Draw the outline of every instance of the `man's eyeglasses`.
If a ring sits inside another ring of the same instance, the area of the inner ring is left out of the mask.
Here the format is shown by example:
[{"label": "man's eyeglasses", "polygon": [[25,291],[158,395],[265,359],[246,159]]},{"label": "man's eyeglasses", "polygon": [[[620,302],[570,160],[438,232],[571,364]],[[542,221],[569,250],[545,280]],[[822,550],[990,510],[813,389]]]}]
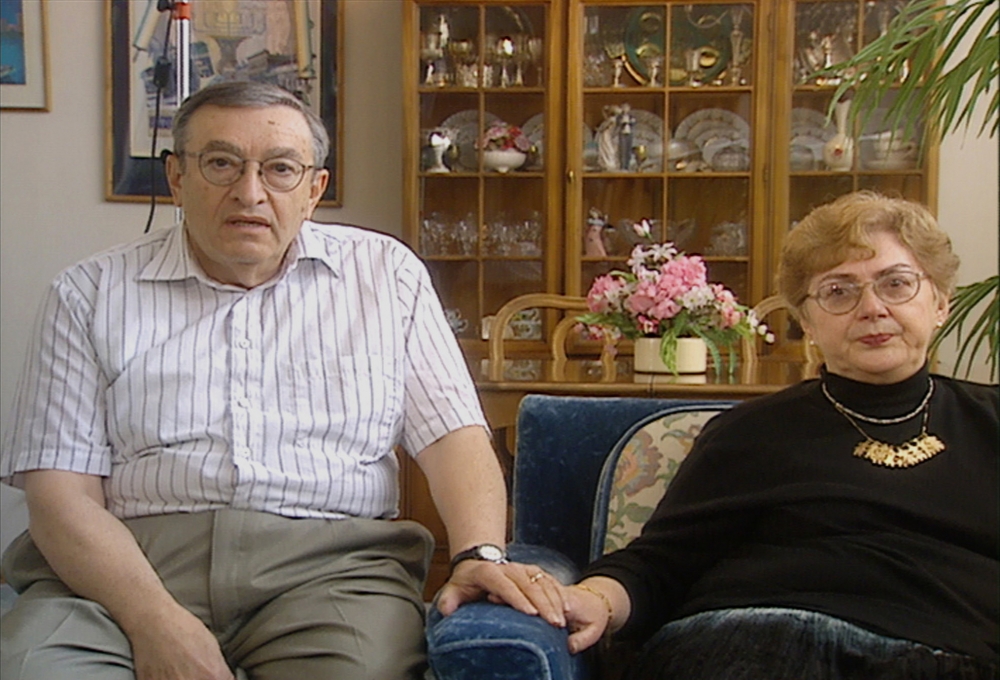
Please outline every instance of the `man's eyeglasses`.
[{"label": "man's eyeglasses", "polygon": [[317,167],[306,165],[296,160],[288,158],[274,158],[261,161],[246,159],[225,151],[212,150],[197,154],[191,153],[184,154],[196,158],[200,172],[206,181],[216,186],[229,186],[237,182],[243,175],[249,162],[259,163],[258,173],[265,187],[277,192],[288,192],[294,190],[301,182],[306,171]]},{"label": "man's eyeglasses", "polygon": [[821,284],[815,292],[807,296],[816,300],[820,307],[831,314],[840,315],[853,311],[859,304],[865,288],[871,284],[877,297],[885,303],[894,305],[905,303],[913,299],[919,293],[921,280],[927,275],[909,271],[894,271],[885,273],[874,280],[863,284],[849,281],[829,281]]}]

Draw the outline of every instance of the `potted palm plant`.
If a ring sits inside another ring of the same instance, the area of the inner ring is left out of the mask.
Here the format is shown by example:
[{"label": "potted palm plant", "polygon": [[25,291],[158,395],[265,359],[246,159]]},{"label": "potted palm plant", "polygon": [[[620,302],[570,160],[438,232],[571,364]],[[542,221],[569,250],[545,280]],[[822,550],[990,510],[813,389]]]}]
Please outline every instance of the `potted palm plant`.
[{"label": "potted palm plant", "polygon": [[[916,0],[903,6],[880,37],[868,44],[850,59],[830,67],[828,72],[842,79],[831,103],[831,117],[836,102],[851,95],[850,122],[863,125],[891,91],[894,95],[883,116],[889,130],[902,130],[905,137],[916,134],[918,121],[926,121],[931,135],[941,135],[971,126],[979,100],[986,101],[985,114],[977,133],[995,136],[1000,125],[1000,93],[998,89],[1000,42],[998,31],[1000,3],[995,0],[956,0],[943,5],[939,0]],[[955,371],[956,375],[966,361],[965,377],[969,375],[979,348],[986,346],[991,379],[996,380],[1000,351],[997,328],[1000,323],[1000,277],[996,276],[958,288],[952,300],[952,313],[935,338],[930,349],[936,350],[946,338],[955,335],[958,348]]]}]

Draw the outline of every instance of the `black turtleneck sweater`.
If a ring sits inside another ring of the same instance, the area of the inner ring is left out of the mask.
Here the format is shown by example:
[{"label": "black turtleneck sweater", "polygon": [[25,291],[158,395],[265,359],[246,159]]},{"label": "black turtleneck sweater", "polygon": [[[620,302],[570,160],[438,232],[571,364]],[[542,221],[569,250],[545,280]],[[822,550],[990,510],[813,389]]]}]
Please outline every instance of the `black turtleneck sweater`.
[{"label": "black turtleneck sweater", "polygon": [[[665,623],[702,611],[732,607],[771,606],[811,610],[843,619],[876,633],[995,661],[1000,647],[1000,599],[998,481],[1000,450],[1000,407],[997,388],[936,376],[927,431],[943,440],[946,450],[910,468],[889,469],[851,455],[863,436],[823,397],[820,380],[807,381],[773,395],[744,403],[713,419],[705,428],[640,537],[629,546],[592,564],[586,574],[617,578],[629,591],[633,610],[624,632],[646,637]],[[822,379],[835,399],[856,412],[883,419],[907,413],[918,406],[928,387],[927,368],[900,384],[872,386],[824,372]],[[874,438],[896,445],[920,434],[920,416],[896,425],[858,424]]]}]

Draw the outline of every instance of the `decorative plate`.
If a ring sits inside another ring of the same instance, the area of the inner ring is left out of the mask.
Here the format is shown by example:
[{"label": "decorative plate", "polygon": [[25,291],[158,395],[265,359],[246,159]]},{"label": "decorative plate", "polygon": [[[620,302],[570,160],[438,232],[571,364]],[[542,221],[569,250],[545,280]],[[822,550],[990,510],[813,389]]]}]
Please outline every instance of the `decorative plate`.
[{"label": "decorative plate", "polygon": [[836,127],[829,121],[823,113],[812,109],[802,108],[794,108],[791,112],[791,138],[806,136],[815,138],[825,142],[832,138],[836,133]]},{"label": "decorative plate", "polygon": [[441,127],[448,128],[454,131],[453,143],[458,147],[458,158],[454,165],[453,170],[460,172],[476,172],[479,168],[479,157],[476,145],[478,139],[487,126],[500,121],[499,117],[488,112],[484,114],[484,127],[480,128],[478,110],[472,109],[459,112],[448,117],[441,123]]},{"label": "decorative plate", "polygon": [[688,116],[679,124],[675,133],[675,137],[682,138],[695,139],[691,134],[692,128],[699,123],[711,121],[717,125],[721,124],[736,129],[743,138],[749,139],[750,135],[749,125],[744,119],[734,112],[725,109],[715,108],[709,108],[696,111]]},{"label": "decorative plate", "polygon": [[531,159],[531,163],[524,169],[541,169],[543,164],[544,154],[544,113],[539,113],[529,118],[521,127],[522,131],[525,135],[536,148],[537,152]]},{"label": "decorative plate", "polygon": [[[633,9],[629,14],[624,27],[623,45],[626,57],[626,67],[631,75],[642,85],[648,85],[650,80],[648,59],[658,57],[662,59],[666,51],[664,47],[665,25],[665,8],[644,6]],[[663,63],[659,69],[660,75],[657,80],[661,86],[664,82],[664,75],[667,66]]]},{"label": "decorative plate", "polygon": [[748,146],[750,142],[745,135],[739,130],[735,128],[719,126],[706,129],[697,136],[692,139],[702,150],[704,156],[705,146],[711,142],[719,140],[730,140],[733,142],[741,142]]}]

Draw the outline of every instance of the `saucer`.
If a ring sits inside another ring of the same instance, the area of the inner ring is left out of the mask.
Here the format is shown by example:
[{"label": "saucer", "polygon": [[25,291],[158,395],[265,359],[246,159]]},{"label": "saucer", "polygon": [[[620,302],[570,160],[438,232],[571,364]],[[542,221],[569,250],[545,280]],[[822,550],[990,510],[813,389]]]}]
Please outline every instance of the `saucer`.
[{"label": "saucer", "polygon": [[914,159],[910,158],[874,158],[869,160],[865,163],[866,169],[882,171],[893,170],[907,170],[916,168],[916,163]]}]

